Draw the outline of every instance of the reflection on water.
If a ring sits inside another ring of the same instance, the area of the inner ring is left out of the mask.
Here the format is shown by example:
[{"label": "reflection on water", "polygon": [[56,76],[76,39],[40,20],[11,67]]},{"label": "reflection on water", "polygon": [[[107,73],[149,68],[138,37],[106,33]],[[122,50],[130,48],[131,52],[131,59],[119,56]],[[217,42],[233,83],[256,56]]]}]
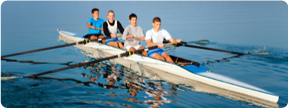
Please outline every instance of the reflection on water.
[{"label": "reflection on water", "polygon": [[[29,102],[23,101],[26,99],[20,98],[21,102],[9,106],[15,107],[24,106],[31,106],[31,100],[46,99],[48,97],[55,100],[43,101],[45,104],[50,103],[52,107],[72,106],[75,104],[88,107],[100,107],[104,106],[119,107],[149,107],[154,108],[161,107],[165,105],[178,104],[179,99],[183,95],[179,92],[189,92],[191,91],[200,92],[212,97],[215,97],[219,99],[225,99],[227,98],[238,101],[236,102],[243,105],[249,105],[265,107],[278,107],[278,105],[274,103],[270,103],[240,94],[214,87],[198,82],[185,79],[184,78],[169,74],[159,71],[159,73],[149,75],[146,73],[139,74],[131,69],[120,64],[114,64],[108,61],[103,61],[105,62],[95,63],[81,67],[88,71],[78,74],[86,80],[83,81],[71,78],[62,78],[42,77],[34,78],[33,80],[26,78],[20,78],[17,80],[2,80],[2,82],[6,83],[2,92],[5,95],[1,98],[8,101],[7,97],[15,97],[15,95],[5,92],[11,92],[13,93],[20,90],[16,95],[23,96],[27,96],[27,91],[29,95]],[[1,78],[12,76],[18,76],[10,73],[2,73]],[[56,99],[58,94],[64,96],[60,98]],[[46,106],[40,103],[39,102],[36,106]],[[9,101],[15,101],[16,97]],[[6,104],[11,102],[4,101]],[[96,59],[90,58],[90,61]],[[52,94],[54,96],[47,96]],[[19,81],[19,84],[15,83]],[[104,88],[102,90],[98,88]],[[67,100],[67,96],[69,96]],[[85,88],[78,88],[83,87]]]},{"label": "reflection on water", "polygon": [[[40,77],[35,79],[42,81],[44,81],[47,79],[52,80],[56,80],[60,82],[64,82],[64,87],[60,88],[51,86],[52,90],[45,91],[45,87],[41,86],[41,83],[30,84],[26,81],[23,81],[30,85],[26,87],[20,86],[24,90],[23,94],[25,94],[25,91],[31,91],[27,88],[34,87],[32,88],[39,87],[36,89],[43,90],[42,93],[55,93],[65,91],[67,91],[71,94],[63,93],[65,94],[74,96],[80,94],[71,93],[70,89],[75,89],[80,86],[87,87],[84,89],[80,89],[86,93],[81,95],[91,94],[96,96],[92,98],[82,99],[86,96],[81,96],[74,101],[70,100],[67,102],[70,104],[79,104],[90,105],[111,106],[115,107],[119,106],[128,107],[140,107],[136,105],[140,105],[142,107],[146,106],[153,107],[159,107],[172,104],[178,104],[179,99],[181,96],[181,91],[191,92],[190,91],[196,92],[200,92],[209,96],[214,97],[220,99],[231,99],[236,101],[240,104],[265,107],[278,107],[277,103],[269,103],[269,102],[251,97],[245,96],[241,94],[210,86],[199,82],[186,79],[167,73],[163,71],[150,71],[153,69],[147,68],[142,68],[136,71],[135,66],[128,65],[124,66],[123,64],[116,64],[115,62],[107,61],[103,61],[105,62],[96,63],[84,66],[78,68],[84,68],[88,72],[83,72],[78,75],[84,77],[85,81],[81,81],[77,79],[69,78],[62,79],[58,78]],[[230,59],[235,58],[239,58],[239,55],[236,55],[228,57],[211,61],[203,62],[202,65],[210,65],[215,63],[226,62],[230,62]],[[70,62],[66,63],[54,63],[44,62],[24,61],[9,59],[5,59],[8,63],[9,61],[16,62],[24,63],[41,64],[48,64],[71,65]],[[0,78],[4,79],[8,76],[16,76],[12,78],[22,78],[18,76],[8,73],[2,73]],[[93,91],[87,88],[98,88],[98,87],[102,88],[106,91]],[[82,51],[86,55],[90,55],[97,54],[99,53],[91,53]],[[90,57],[89,61],[96,60],[96,59]],[[36,98],[30,97],[32,101]],[[6,92],[1,92],[7,96]],[[17,107],[22,105],[15,104]],[[136,63],[132,65],[141,65]],[[110,99],[118,99],[117,101]],[[103,97],[110,97],[108,99]],[[71,82],[75,82],[72,85]],[[20,85],[16,85],[17,88]],[[255,57],[253,56],[247,56],[250,57]],[[7,91],[9,90],[3,89]]]},{"label": "reflection on water", "polygon": [[[209,86],[205,84],[193,81],[188,81],[182,78],[178,78],[177,76],[169,77],[166,74],[158,73],[159,76],[146,76],[143,74],[139,75],[139,73],[135,72],[131,69],[122,65],[118,64],[108,63],[108,61],[92,64],[83,67],[90,72],[85,73],[81,73],[83,77],[87,77],[91,83],[108,90],[117,89],[125,89],[126,94],[115,92],[110,91],[108,97],[120,97],[128,102],[131,102],[137,104],[149,105],[150,107],[155,108],[159,107],[165,104],[177,103],[178,99],[181,95],[180,91],[192,91],[202,92],[210,96],[222,99],[223,98],[227,98],[231,99],[236,100],[242,104],[262,106],[263,107],[278,107],[278,105],[274,103],[268,103],[265,101],[250,97],[240,94]],[[110,105],[115,105],[115,103],[109,101]],[[162,75],[167,76],[167,78],[161,78]],[[239,56],[227,57],[230,58],[234,58]],[[97,92],[88,92],[90,93],[97,94]],[[131,107],[133,106],[127,105],[125,107]],[[141,93],[140,97],[137,95]],[[90,60],[96,60],[91,58]],[[107,104],[107,102],[102,102]],[[163,86],[166,85],[166,87]]]},{"label": "reflection on water", "polygon": [[[96,63],[88,66],[84,66],[84,68],[88,69],[90,73],[82,73],[83,76],[89,78],[90,81],[100,87],[107,89],[124,89],[127,91],[127,95],[119,95],[115,92],[111,92],[110,91],[111,95],[106,95],[110,97],[118,96],[122,97],[126,101],[138,104],[143,104],[148,105],[151,107],[156,108],[166,103],[176,102],[165,97],[170,96],[174,98],[177,94],[176,87],[177,87],[174,83],[169,83],[170,89],[166,90],[163,86],[164,81],[150,80],[146,78],[142,78],[142,77],[135,74],[132,70],[120,65],[108,65],[101,63]],[[145,95],[143,101],[138,100],[137,94],[141,92],[145,92],[146,96]],[[90,59],[93,60],[95,59]]]}]

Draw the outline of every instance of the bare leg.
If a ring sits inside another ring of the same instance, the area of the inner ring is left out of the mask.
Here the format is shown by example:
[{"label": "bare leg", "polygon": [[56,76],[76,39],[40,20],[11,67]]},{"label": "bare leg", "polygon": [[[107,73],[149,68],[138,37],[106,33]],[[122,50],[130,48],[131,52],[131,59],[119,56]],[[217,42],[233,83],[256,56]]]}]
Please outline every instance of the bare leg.
[{"label": "bare leg", "polygon": [[118,45],[120,49],[124,49],[124,47],[120,41],[117,41]]},{"label": "bare leg", "polygon": [[104,36],[103,35],[99,35],[99,37],[98,37],[94,35],[93,34],[90,38],[90,40],[92,40],[100,38],[104,38]]},{"label": "bare leg", "polygon": [[110,46],[112,46],[118,48],[117,42],[111,41],[107,44]]},{"label": "bare leg", "polygon": [[121,42],[120,41],[114,42],[115,41],[111,41],[107,44],[110,46],[116,47],[117,48],[124,49],[124,48]]},{"label": "bare leg", "polygon": [[136,51],[136,49],[132,47],[131,48],[130,46],[129,51]]},{"label": "bare leg", "polygon": [[90,37],[90,40],[98,39],[97,36],[93,35]]},{"label": "bare leg", "polygon": [[[106,36],[103,35],[99,35],[99,38],[103,38]],[[102,42],[104,45],[105,43],[105,39],[103,39]]]},{"label": "bare leg", "polygon": [[165,58],[157,53],[153,53],[155,54],[152,54],[152,58],[153,58],[165,61]]},{"label": "bare leg", "polygon": [[99,35],[99,38],[104,38],[104,35]]},{"label": "bare leg", "polygon": [[167,62],[174,63],[174,62],[168,54],[169,53],[164,52],[163,54],[162,52],[162,56],[166,59]]},{"label": "bare leg", "polygon": [[[148,52],[147,51],[143,51],[143,53],[142,54],[146,56],[148,56]],[[141,46],[136,50],[145,49],[145,47]]]}]

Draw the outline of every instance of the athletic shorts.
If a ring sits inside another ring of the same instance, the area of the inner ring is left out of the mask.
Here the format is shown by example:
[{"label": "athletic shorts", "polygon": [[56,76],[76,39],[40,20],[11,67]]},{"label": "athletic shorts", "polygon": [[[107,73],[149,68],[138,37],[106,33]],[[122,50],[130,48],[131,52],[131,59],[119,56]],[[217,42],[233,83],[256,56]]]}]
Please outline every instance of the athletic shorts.
[{"label": "athletic shorts", "polygon": [[162,55],[162,53],[164,53],[163,49],[159,48],[151,50],[148,51],[148,56],[151,57],[153,57],[151,56],[155,53],[159,53],[158,54]]},{"label": "athletic shorts", "polygon": [[107,39],[106,38],[105,43],[107,46],[109,42],[114,41],[112,42],[117,42],[118,40],[118,38],[110,38],[112,39]]},{"label": "athletic shorts", "polygon": [[88,34],[82,37],[84,38],[91,39],[89,38],[93,35],[97,37],[98,39],[100,35],[104,35],[102,34]]},{"label": "athletic shorts", "polygon": [[142,46],[140,45],[136,45],[138,46],[128,46],[127,45],[126,50],[128,50],[132,47],[136,49],[136,50],[140,47]]}]

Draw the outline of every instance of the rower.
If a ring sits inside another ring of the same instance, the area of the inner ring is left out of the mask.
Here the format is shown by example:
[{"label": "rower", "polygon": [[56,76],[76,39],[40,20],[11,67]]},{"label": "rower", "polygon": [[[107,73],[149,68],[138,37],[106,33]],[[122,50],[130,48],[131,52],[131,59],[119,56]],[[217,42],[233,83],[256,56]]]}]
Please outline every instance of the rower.
[{"label": "rower", "polygon": [[[144,49],[146,48],[140,45],[140,40],[136,39],[133,38],[135,37],[139,37],[143,42],[145,39],[145,38],[143,30],[140,26],[136,25],[137,23],[137,15],[133,13],[129,16],[129,19],[130,25],[128,25],[125,29],[123,33],[122,39],[125,40],[126,40],[124,44],[125,49],[130,51],[134,51],[142,49]],[[148,55],[146,50],[142,54],[146,56]]]},{"label": "rower", "polygon": [[93,17],[88,20],[87,25],[88,30],[89,28],[89,32],[88,34],[84,36],[84,38],[88,38],[88,39],[92,40],[100,38],[104,38],[104,36],[105,35],[101,34],[101,30],[95,29],[97,28],[101,28],[103,23],[104,23],[104,19],[103,21],[100,17],[99,19],[99,9],[97,8],[93,8],[92,11],[92,15]]},{"label": "rower", "polygon": [[123,44],[118,40],[117,36],[117,32],[119,29],[120,33],[123,33],[124,30],[120,22],[116,20],[114,20],[114,12],[111,10],[109,10],[107,15],[108,21],[104,22],[103,25],[103,29],[104,33],[106,36],[112,38],[110,39],[105,40],[105,44],[111,46],[122,49],[124,49]]},{"label": "rower", "polygon": [[154,17],[152,25],[153,25],[153,29],[147,31],[145,39],[148,47],[156,46],[160,47],[158,49],[150,50],[148,52],[148,56],[153,58],[163,60],[171,63],[175,63],[174,62],[171,58],[168,53],[164,52],[162,48],[164,47],[163,41],[164,37],[167,41],[168,40],[173,43],[174,42],[180,43],[182,41],[179,39],[176,40],[171,37],[171,36],[166,30],[162,29],[160,29],[161,25],[161,19],[158,17]]}]

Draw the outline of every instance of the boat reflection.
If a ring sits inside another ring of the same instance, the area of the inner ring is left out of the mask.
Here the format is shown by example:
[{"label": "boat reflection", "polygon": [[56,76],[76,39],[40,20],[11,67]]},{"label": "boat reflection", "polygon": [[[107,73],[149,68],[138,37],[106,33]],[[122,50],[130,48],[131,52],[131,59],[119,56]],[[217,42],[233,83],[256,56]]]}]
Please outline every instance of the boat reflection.
[{"label": "boat reflection", "polygon": [[[277,103],[273,103],[238,93],[215,87],[196,81],[191,80],[168,73],[160,70],[156,73],[152,71],[148,68],[140,69],[136,69],[136,67],[128,67],[121,65],[117,65],[111,62],[107,61],[105,62],[92,64],[86,67],[90,72],[88,73],[83,73],[84,76],[89,78],[90,81],[106,89],[127,89],[128,95],[121,97],[126,100],[133,103],[149,105],[151,107],[156,108],[166,104],[174,102],[175,103],[180,95],[179,91],[192,91],[201,92],[206,94],[210,96],[216,97],[218,98],[223,97],[238,101],[244,104],[254,105],[264,107],[278,107]],[[141,92],[146,94],[148,96],[144,96],[145,99],[136,95]],[[105,80],[105,84],[101,83],[100,79]],[[117,96],[114,92],[111,96]],[[165,89],[163,85],[167,85]],[[138,63],[133,65],[139,65]],[[117,82],[118,86],[115,86]],[[140,71],[133,71],[138,70]]]},{"label": "boat reflection", "polygon": [[[123,99],[129,102],[135,103],[138,104],[144,104],[149,105],[152,107],[158,107],[164,104],[165,103],[171,103],[171,100],[170,100],[165,97],[168,93],[172,93],[177,94],[171,90],[166,92],[163,86],[164,81],[160,81],[147,79],[143,78],[140,76],[135,74],[132,70],[127,68],[123,66],[120,67],[120,69],[117,69],[117,65],[104,65],[104,63],[96,63],[88,66],[84,66],[91,72],[87,73],[82,73],[83,76],[89,78],[91,82],[97,84],[97,85],[106,89],[127,89],[128,96],[123,96]],[[137,94],[141,92],[146,92],[144,93],[148,95],[146,96],[145,97],[145,101],[138,101],[138,99]],[[112,96],[117,96],[114,92],[109,92],[113,95],[109,95]],[[102,84],[100,80],[105,80],[106,84]],[[116,83],[119,83],[120,86],[115,86]],[[170,96],[174,97],[174,96],[170,94]],[[93,60],[95,59],[90,59]]]},{"label": "boat reflection", "polygon": [[[179,97],[181,96],[180,91],[191,91],[200,92],[220,99],[224,98],[228,98],[234,100],[243,104],[254,105],[262,107],[278,107],[278,104],[269,102],[259,99],[241,94],[223,89],[211,86],[200,82],[187,79],[165,72],[160,70],[156,73],[149,68],[141,68],[132,66],[128,67],[123,65],[111,63],[112,62],[104,61],[106,62],[97,63],[82,67],[89,71],[81,74],[83,77],[87,77],[87,81],[82,81],[70,78],[60,79],[61,78],[41,77],[36,77],[35,79],[43,80],[44,79],[50,79],[57,80],[63,82],[70,81],[75,82],[77,86],[84,86],[93,87],[93,85],[109,90],[116,89],[120,89],[122,92],[120,93],[110,91],[108,97],[120,97],[126,101],[131,102],[137,104],[147,105],[153,108],[161,107],[163,104],[177,103]],[[118,106],[133,107],[132,105],[128,104],[96,100],[90,100],[89,103],[94,103],[103,104],[111,106]],[[103,94],[105,93],[91,92],[86,93],[93,94]],[[5,77],[5,73],[2,73],[1,77]],[[124,89],[127,93],[123,93]],[[138,63],[133,65],[139,65]],[[8,76],[14,76],[9,74]],[[138,70],[140,71],[133,71]]]}]

